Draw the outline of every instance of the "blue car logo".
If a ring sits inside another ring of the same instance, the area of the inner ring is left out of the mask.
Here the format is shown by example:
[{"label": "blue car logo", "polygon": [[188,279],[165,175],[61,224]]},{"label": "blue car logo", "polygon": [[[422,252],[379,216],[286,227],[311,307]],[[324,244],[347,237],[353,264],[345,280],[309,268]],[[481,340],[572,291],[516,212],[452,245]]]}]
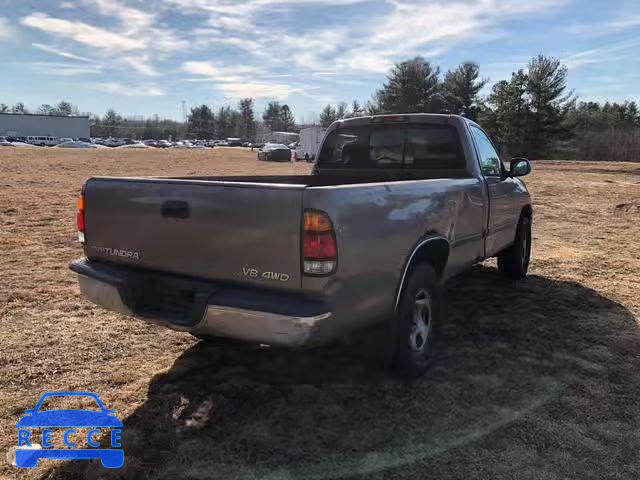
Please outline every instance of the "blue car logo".
[{"label": "blue car logo", "polygon": [[[93,440],[93,436],[101,431],[97,427],[111,428],[111,447],[120,447],[120,428],[124,425],[115,415],[115,411],[111,409],[106,409],[95,393],[78,391],[47,392],[42,395],[34,408],[25,410],[26,415],[19,419],[16,425],[18,429],[18,447],[15,453],[15,462],[18,467],[25,468],[34,468],[40,458],[57,459],[100,459],[104,467],[111,468],[120,468],[124,462],[124,453],[122,449],[89,448],[83,449],[75,449],[76,441],[72,441],[72,435],[76,434],[75,428],[91,427],[86,436],[87,444],[93,448],[101,445]],[[73,396],[90,397],[94,399],[100,410],[64,409],[38,411],[47,397],[60,397],[62,396]],[[59,449],[53,448],[51,427],[61,427],[66,429],[63,435],[64,444],[71,448]],[[42,428],[42,449],[33,449],[30,442],[31,432],[28,428]]]}]

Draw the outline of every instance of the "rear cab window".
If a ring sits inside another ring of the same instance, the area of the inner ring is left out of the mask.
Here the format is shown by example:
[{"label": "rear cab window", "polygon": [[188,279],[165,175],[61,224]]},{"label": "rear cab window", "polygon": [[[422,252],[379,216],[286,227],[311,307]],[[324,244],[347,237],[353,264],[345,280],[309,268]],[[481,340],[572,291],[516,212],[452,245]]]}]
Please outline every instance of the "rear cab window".
[{"label": "rear cab window", "polygon": [[407,125],[371,125],[339,128],[331,132],[327,137],[318,158],[318,167],[328,169],[380,169],[447,170],[466,171],[466,163],[458,133],[454,126],[446,125],[421,124],[411,124]]}]

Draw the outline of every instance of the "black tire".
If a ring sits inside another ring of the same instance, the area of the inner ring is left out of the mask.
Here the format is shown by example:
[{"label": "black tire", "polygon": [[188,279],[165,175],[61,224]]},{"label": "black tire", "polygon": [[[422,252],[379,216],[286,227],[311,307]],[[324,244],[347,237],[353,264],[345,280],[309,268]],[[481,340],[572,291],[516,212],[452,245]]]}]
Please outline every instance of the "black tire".
[{"label": "black tire", "polygon": [[514,244],[501,252],[498,256],[498,269],[509,278],[516,280],[526,277],[530,261],[531,249],[531,222],[530,218],[526,216],[522,216],[518,223]]},{"label": "black tire", "polygon": [[[397,373],[403,377],[411,379],[416,378],[424,374],[433,356],[440,326],[443,320],[444,310],[439,278],[431,265],[425,263],[417,266],[412,272],[407,280],[399,302],[398,307],[394,321],[395,331],[392,337],[395,343],[395,350],[394,365]],[[428,309],[422,313],[422,322],[415,321],[420,311],[419,301],[426,302],[422,304],[426,308],[428,303]],[[427,324],[425,331],[425,325],[419,326],[419,323]]]}]

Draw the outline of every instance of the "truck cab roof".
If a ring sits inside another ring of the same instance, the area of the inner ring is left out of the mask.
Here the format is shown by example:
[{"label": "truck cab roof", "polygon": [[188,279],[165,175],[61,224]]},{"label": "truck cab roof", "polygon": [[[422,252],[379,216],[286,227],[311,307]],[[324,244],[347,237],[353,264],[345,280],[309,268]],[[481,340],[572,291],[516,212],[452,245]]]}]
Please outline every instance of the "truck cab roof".
[{"label": "truck cab roof", "polygon": [[339,120],[333,123],[329,128],[339,128],[345,126],[355,126],[371,124],[415,123],[450,124],[458,121],[473,122],[465,117],[459,115],[447,114],[417,113],[408,113],[404,114],[388,114],[357,117]]}]

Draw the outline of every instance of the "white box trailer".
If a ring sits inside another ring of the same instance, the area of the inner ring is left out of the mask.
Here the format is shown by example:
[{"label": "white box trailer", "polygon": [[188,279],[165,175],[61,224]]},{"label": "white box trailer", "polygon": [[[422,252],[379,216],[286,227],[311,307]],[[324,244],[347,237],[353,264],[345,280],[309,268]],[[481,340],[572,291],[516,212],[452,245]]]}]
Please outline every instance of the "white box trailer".
[{"label": "white box trailer", "polygon": [[299,160],[313,161],[318,152],[323,137],[326,130],[319,126],[313,126],[301,130],[299,136],[299,144],[295,151],[296,159]]}]

